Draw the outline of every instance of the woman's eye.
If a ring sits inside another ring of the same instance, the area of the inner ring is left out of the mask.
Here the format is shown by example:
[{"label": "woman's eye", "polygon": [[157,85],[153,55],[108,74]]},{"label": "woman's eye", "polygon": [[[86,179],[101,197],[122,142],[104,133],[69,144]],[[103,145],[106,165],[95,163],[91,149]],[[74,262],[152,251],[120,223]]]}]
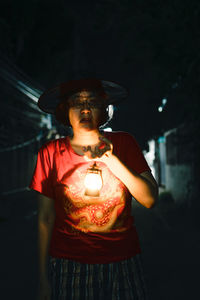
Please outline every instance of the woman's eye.
[{"label": "woman's eye", "polygon": [[[76,108],[83,108],[85,107],[85,103],[84,102],[74,101],[70,103],[70,106]],[[92,102],[87,102],[87,106],[91,108],[99,108],[101,107],[101,103],[94,101],[90,101]]]},{"label": "woman's eye", "polygon": [[90,102],[90,107],[95,108],[100,108],[101,107],[101,103],[97,102],[92,102],[91,104]]},{"label": "woman's eye", "polygon": [[91,103],[90,102],[89,107],[94,108],[96,107],[95,103]]},{"label": "woman's eye", "polygon": [[82,106],[82,103],[74,101],[75,102],[70,103],[70,107],[79,108],[83,107]]}]

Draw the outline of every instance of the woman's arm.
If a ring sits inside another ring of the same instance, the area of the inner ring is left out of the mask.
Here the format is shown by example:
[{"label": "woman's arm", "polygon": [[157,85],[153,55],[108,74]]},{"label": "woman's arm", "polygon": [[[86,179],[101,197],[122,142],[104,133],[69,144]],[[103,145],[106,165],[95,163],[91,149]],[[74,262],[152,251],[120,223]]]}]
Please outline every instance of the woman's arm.
[{"label": "woman's arm", "polygon": [[109,168],[115,176],[119,178],[126,186],[133,197],[144,206],[148,208],[151,208],[155,203],[157,199],[158,195],[158,187],[156,182],[152,175],[149,171],[144,172],[140,174],[128,169],[120,160],[118,157],[112,154],[104,160]]},{"label": "woman's arm", "polygon": [[47,197],[39,193],[38,198],[38,244],[39,266],[39,299],[50,299],[50,289],[48,283],[47,266],[49,245],[55,218],[54,201],[54,200]]},{"label": "woman's arm", "polygon": [[115,176],[119,178],[126,186],[133,197],[145,207],[150,208],[154,205],[157,199],[158,195],[158,188],[157,184],[150,171],[146,171],[140,174],[134,171],[129,169],[117,156],[113,154],[113,146],[111,142],[107,139],[103,137],[99,139],[104,142],[104,147],[95,147],[95,150],[87,149],[83,148],[83,151],[86,153],[85,158],[87,160],[95,159],[97,161],[101,161],[105,163]]}]

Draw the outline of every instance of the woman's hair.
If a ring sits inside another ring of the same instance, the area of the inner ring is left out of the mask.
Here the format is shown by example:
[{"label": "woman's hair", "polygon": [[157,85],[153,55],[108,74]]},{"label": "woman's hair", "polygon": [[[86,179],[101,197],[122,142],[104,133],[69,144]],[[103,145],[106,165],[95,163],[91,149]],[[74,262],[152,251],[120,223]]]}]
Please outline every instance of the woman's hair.
[{"label": "woman's hair", "polygon": [[[68,99],[66,99],[66,100],[62,102],[56,107],[55,116],[58,122],[59,122],[68,127],[72,127],[71,126],[69,119],[69,108],[70,108]],[[106,106],[107,105],[102,106],[100,116],[99,128],[104,128],[111,120],[113,116],[114,110],[113,104],[112,106],[111,104]]]}]

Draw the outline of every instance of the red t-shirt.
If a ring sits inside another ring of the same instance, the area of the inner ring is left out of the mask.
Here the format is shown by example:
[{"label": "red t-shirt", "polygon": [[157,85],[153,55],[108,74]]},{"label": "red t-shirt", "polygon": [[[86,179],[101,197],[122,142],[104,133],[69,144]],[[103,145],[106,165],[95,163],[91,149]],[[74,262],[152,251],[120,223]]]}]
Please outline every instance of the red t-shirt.
[{"label": "red t-shirt", "polygon": [[[37,162],[30,188],[35,190],[54,200],[55,205],[56,217],[50,245],[50,249],[49,254],[54,257],[66,258],[85,263],[108,263],[129,258],[141,252],[138,237],[134,223],[134,219],[131,215],[131,203],[132,197],[125,185],[113,174],[103,162],[96,162],[102,171],[103,186],[98,197],[86,196],[85,191],[84,180],[87,169],[93,164],[90,162],[86,162],[83,156],[76,154],[72,148],[68,137],[66,137],[48,142],[40,148],[38,155]],[[112,142],[113,146],[113,152],[128,168],[140,173],[150,170],[136,141],[131,135],[125,132],[103,132],[104,136]]]}]

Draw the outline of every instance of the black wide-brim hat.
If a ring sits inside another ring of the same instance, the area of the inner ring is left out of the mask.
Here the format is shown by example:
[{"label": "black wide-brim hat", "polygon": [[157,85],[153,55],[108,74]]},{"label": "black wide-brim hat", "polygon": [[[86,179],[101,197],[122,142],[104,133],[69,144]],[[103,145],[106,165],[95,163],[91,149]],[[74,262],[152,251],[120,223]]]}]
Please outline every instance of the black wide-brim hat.
[{"label": "black wide-brim hat", "polygon": [[126,88],[115,82],[111,81],[101,80],[92,78],[90,79],[86,79],[72,80],[62,83],[54,88],[48,90],[43,93],[40,97],[38,101],[38,105],[41,110],[47,113],[51,114],[55,114],[57,108],[62,102],[66,102],[69,97],[73,94],[79,91],[84,90],[89,90],[97,92],[97,94],[101,96],[100,98],[104,99],[104,103],[106,103],[106,105],[113,104],[117,103],[122,101],[128,97],[128,91]]}]

